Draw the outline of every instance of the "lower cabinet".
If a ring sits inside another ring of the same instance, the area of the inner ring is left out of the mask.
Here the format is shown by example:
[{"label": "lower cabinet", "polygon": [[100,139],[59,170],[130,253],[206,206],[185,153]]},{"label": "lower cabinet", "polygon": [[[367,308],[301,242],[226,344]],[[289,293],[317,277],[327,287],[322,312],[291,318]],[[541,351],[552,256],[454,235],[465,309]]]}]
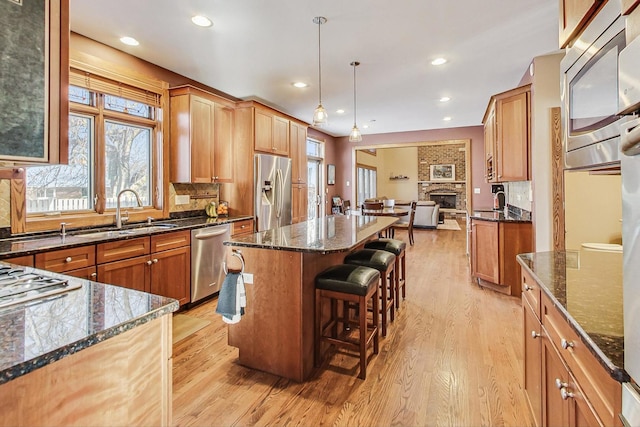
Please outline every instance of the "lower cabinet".
[{"label": "lower cabinet", "polygon": [[112,284],[177,299],[182,306],[190,301],[190,233],[188,230],[125,240],[97,244],[97,271],[98,281]]},{"label": "lower cabinet", "polygon": [[24,256],[16,257],[2,260],[3,262],[10,263],[18,265],[30,267],[34,267],[34,256],[32,255],[28,255]]},{"label": "lower cabinet", "polygon": [[471,218],[471,262],[472,276],[478,279],[478,284],[509,295],[520,296],[520,267],[516,260],[516,254],[532,252],[532,224],[528,222],[495,221]]},{"label": "lower cabinet", "polygon": [[522,295],[524,340],[524,388],[536,426],[587,426],[620,425],[617,415],[621,409],[621,384],[614,380],[585,348],[547,295],[542,294],[530,275],[522,271]]}]

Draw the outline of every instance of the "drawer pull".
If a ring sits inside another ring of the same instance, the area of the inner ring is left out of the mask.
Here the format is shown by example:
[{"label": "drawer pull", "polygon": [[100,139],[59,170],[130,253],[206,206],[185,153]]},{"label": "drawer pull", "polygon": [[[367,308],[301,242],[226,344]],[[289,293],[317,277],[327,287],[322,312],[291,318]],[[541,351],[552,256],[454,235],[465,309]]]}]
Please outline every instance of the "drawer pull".
[{"label": "drawer pull", "polygon": [[97,273],[93,272],[95,273],[91,273],[90,276],[91,278],[95,278],[97,277]]},{"label": "drawer pull", "polygon": [[152,265],[152,261],[151,260],[147,260],[149,261],[146,261],[147,266],[148,265]]},{"label": "drawer pull", "polygon": [[568,388],[564,388],[564,387],[560,389],[561,398],[564,400],[566,400],[575,396],[574,393],[571,392],[566,389]]},{"label": "drawer pull", "polygon": [[528,286],[530,285],[525,284],[524,287],[525,291],[528,291],[533,290],[533,287]]},{"label": "drawer pull", "polygon": [[68,257],[65,259],[65,263],[66,262],[68,263],[72,261],[72,257]]},{"label": "drawer pull", "polygon": [[534,339],[539,338],[541,335],[534,330],[532,330],[531,333],[531,337]]},{"label": "drawer pull", "polygon": [[558,389],[561,390],[564,388],[567,389],[565,388],[569,387],[569,384],[561,381],[561,379],[557,378],[555,380],[555,384]]},{"label": "drawer pull", "polygon": [[158,262],[158,259],[153,259],[152,261],[154,264]]},{"label": "drawer pull", "polygon": [[574,347],[574,343],[571,341],[567,341],[567,340],[563,338],[561,341],[561,347],[566,350]]}]

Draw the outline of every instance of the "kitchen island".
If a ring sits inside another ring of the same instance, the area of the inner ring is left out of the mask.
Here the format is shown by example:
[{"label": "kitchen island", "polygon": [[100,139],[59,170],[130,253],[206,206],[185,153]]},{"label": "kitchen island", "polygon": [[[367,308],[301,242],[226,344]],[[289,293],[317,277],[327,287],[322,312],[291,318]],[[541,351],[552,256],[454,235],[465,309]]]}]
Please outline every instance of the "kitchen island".
[{"label": "kitchen island", "polygon": [[0,426],[41,425],[167,425],[171,424],[172,345],[171,340],[172,318],[171,313],[179,308],[176,300],[120,287],[98,283],[22,266],[25,271],[67,280],[74,285],[72,290],[0,309]]},{"label": "kitchen island", "polygon": [[244,273],[252,275],[252,281],[246,280],[247,307],[240,323],[229,325],[229,345],[239,348],[239,361],[242,365],[271,373],[300,382],[306,380],[312,373],[314,366],[314,339],[315,277],[319,272],[332,265],[343,263],[344,256],[350,252],[361,247],[365,242],[396,222],[398,218],[348,215],[335,215],[231,239],[225,243],[241,253],[245,264]]}]

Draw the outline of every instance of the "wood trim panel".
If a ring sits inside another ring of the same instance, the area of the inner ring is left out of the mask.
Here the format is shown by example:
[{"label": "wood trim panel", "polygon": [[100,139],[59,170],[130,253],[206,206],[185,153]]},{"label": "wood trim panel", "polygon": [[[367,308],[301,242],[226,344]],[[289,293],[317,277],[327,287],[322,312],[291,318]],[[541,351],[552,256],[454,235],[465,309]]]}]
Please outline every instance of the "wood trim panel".
[{"label": "wood trim panel", "polygon": [[35,264],[36,268],[47,270],[60,273],[87,267],[95,265],[96,257],[96,250],[94,245],[63,249],[35,254]]},{"label": "wood trim panel", "polygon": [[124,259],[150,254],[150,237],[142,237],[138,238],[121,240],[97,244],[96,263],[99,264],[107,263]]},{"label": "wood trim panel", "polygon": [[171,315],[166,315],[73,354],[0,386],[0,395],[19,397],[14,399],[0,399],[0,426],[35,425],[86,426],[147,425],[168,426],[172,424],[172,387],[171,359],[172,355],[171,334]]},{"label": "wood trim panel", "polygon": [[551,118],[552,165],[552,198],[553,234],[553,246],[555,251],[561,251],[565,249],[565,222],[564,199],[564,174],[563,149],[561,133],[561,124],[560,107],[553,107],[550,112]]},{"label": "wood trim panel", "polygon": [[153,253],[157,252],[191,245],[190,236],[190,232],[191,231],[187,230],[175,232],[156,235],[151,235],[151,252]]},{"label": "wood trim panel", "polygon": [[511,296],[521,296],[521,267],[516,259],[516,255],[522,253],[527,253],[532,251],[532,223],[517,223],[501,222],[499,231],[500,261],[500,284],[509,287]]}]

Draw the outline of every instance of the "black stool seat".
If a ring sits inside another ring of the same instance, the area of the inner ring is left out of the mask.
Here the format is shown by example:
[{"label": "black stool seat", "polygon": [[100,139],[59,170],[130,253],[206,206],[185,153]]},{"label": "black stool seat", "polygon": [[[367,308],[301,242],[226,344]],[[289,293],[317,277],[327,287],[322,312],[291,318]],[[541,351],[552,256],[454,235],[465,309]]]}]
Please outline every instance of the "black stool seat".
[{"label": "black stool seat", "polygon": [[349,264],[333,265],[316,276],[315,283],[317,289],[329,290],[339,292],[363,296],[367,294],[370,287],[378,285],[380,274],[378,270],[364,266]]},{"label": "black stool seat", "polygon": [[406,248],[406,243],[402,240],[386,238],[381,238],[368,242],[364,246],[365,248],[370,249],[382,250],[385,251],[390,252],[397,256],[401,254]]},{"label": "black stool seat", "polygon": [[374,268],[379,271],[384,272],[388,270],[395,260],[395,254],[385,251],[365,248],[351,253],[344,258],[345,263]]}]

